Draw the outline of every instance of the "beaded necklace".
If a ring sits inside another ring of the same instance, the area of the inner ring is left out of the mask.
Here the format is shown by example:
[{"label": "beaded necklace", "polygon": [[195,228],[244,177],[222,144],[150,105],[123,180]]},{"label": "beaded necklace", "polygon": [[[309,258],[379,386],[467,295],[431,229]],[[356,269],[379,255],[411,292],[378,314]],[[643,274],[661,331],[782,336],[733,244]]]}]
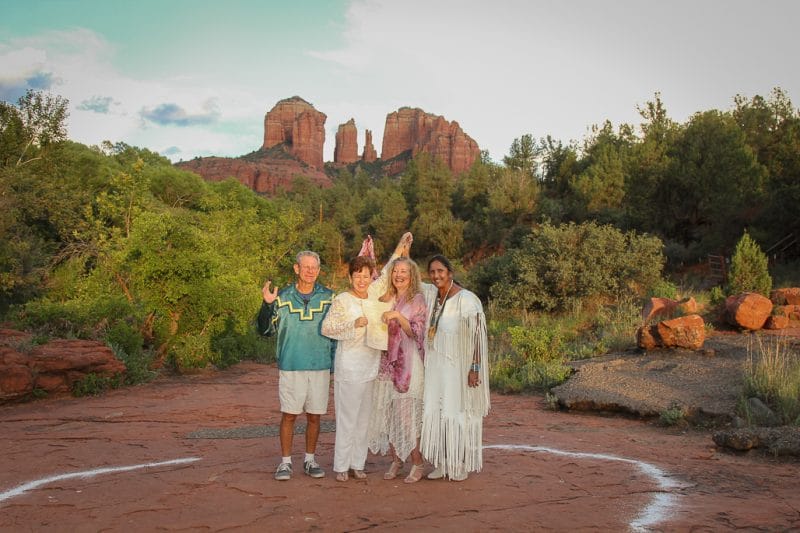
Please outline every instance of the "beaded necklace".
[{"label": "beaded necklace", "polygon": [[435,336],[441,316],[443,313],[444,308],[448,300],[448,296],[453,285],[453,281],[451,278],[451,282],[446,293],[441,298],[437,297],[434,302],[434,306],[429,325],[428,334],[428,338],[431,342]]}]

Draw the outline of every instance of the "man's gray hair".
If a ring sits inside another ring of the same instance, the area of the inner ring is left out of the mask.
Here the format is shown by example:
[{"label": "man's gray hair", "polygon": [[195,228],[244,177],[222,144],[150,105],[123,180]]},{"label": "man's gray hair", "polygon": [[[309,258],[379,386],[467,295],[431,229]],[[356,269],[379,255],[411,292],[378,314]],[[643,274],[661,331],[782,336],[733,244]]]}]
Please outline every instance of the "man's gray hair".
[{"label": "man's gray hair", "polygon": [[299,252],[296,256],[296,264],[300,264],[301,258],[308,256],[313,257],[317,261],[317,265],[321,267],[321,262],[320,257],[317,253],[309,250]]}]

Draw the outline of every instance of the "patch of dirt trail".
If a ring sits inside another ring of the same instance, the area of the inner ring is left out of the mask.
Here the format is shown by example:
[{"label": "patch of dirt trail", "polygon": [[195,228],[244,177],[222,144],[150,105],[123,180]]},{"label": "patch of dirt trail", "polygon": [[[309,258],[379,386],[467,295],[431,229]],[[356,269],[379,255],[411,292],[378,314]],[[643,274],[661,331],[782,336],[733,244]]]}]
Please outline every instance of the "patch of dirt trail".
[{"label": "patch of dirt trail", "polygon": [[[114,391],[98,398],[57,398],[0,408],[0,531],[251,530],[404,530],[411,527],[449,531],[516,530],[717,530],[735,528],[781,530],[800,529],[799,464],[755,455],[735,455],[716,449],[707,430],[667,430],[639,420],[549,411],[540,396],[492,396],[493,407],[484,428],[484,471],[461,483],[423,480],[411,485],[381,479],[390,462],[385,457],[369,456],[365,481],[335,482],[331,472],[334,432],[323,431],[316,455],[328,476],[315,480],[296,472],[292,480],[280,483],[271,479],[279,458],[276,428],[279,419],[276,367],[246,363],[220,373],[162,379],[154,383]],[[45,478],[90,470],[137,466],[127,471],[98,471],[84,477]],[[303,437],[296,435],[294,461],[298,466]],[[333,412],[322,418],[326,429],[332,428]]]}]

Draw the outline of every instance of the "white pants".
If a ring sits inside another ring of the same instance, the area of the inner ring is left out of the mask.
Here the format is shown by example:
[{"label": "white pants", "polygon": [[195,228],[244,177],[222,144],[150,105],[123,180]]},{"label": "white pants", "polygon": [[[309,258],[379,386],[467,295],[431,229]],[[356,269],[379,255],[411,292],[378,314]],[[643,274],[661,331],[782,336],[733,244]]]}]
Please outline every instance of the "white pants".
[{"label": "white pants", "polygon": [[374,380],[362,383],[356,382],[344,382],[334,381],[334,394],[336,421],[335,446],[333,468],[334,472],[346,472],[350,469],[359,470],[364,469],[368,448],[368,425],[372,409],[372,391]]}]

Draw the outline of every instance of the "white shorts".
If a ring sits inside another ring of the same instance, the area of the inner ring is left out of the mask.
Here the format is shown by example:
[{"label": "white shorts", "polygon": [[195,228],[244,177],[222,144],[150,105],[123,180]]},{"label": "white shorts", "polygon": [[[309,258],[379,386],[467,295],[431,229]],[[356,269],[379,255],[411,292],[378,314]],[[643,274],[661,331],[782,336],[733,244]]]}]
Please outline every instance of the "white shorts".
[{"label": "white shorts", "polygon": [[330,370],[296,371],[279,371],[279,398],[282,412],[290,414],[300,414],[304,412],[311,414],[317,414],[321,415],[327,412],[329,394]]}]

